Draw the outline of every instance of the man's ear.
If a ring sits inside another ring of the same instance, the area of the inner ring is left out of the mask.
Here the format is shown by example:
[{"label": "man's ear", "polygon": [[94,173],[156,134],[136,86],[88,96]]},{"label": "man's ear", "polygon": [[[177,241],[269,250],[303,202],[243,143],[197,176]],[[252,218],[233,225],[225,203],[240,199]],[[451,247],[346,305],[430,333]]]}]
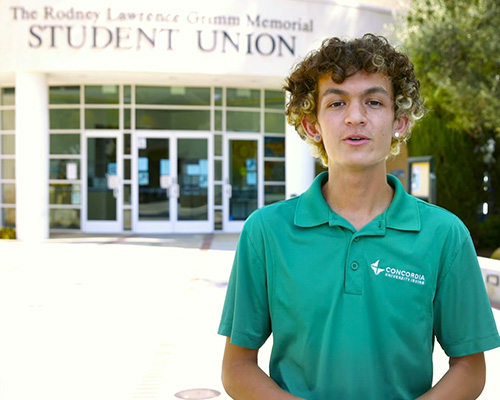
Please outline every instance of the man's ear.
[{"label": "man's ear", "polygon": [[406,132],[408,128],[409,124],[409,119],[406,117],[402,117],[396,120],[395,128],[395,132],[399,132],[401,134],[399,135],[404,135]]},{"label": "man's ear", "polygon": [[309,114],[306,114],[303,118],[301,122],[301,124],[304,130],[310,139],[317,141],[318,141],[317,137],[322,135],[313,116]]}]

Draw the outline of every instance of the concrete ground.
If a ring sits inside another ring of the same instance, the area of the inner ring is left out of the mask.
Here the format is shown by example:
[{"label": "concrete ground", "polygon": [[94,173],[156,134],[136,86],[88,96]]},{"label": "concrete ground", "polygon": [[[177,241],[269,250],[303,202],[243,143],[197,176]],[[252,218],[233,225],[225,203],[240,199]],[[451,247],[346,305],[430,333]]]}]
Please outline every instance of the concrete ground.
[{"label": "concrete ground", "polygon": [[[144,237],[128,236],[56,236],[40,244],[30,244],[14,241],[0,241],[0,400],[134,400],[151,399],[227,399],[220,382],[220,369],[224,340],[216,332],[238,235],[177,235]],[[489,400],[500,398],[500,348],[488,353],[488,384],[480,399]],[[438,350],[435,357],[436,377],[446,370],[446,357]],[[265,344],[261,359],[264,369],[269,357],[269,345]],[[500,311],[495,310],[497,324],[500,328]]]}]

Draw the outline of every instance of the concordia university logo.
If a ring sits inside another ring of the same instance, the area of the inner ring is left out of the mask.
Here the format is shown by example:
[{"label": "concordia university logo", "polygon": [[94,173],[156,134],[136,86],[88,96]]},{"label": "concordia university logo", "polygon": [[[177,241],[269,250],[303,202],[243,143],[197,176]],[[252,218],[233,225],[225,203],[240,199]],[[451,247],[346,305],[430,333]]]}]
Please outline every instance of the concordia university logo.
[{"label": "concordia university logo", "polygon": [[375,261],[377,262],[371,264],[371,268],[372,268],[375,274],[375,275],[379,275],[385,269],[378,267],[379,263],[380,260]]},{"label": "concordia university logo", "polygon": [[425,276],[422,274],[415,273],[407,270],[390,267],[383,268],[379,267],[380,259],[371,264],[371,267],[375,275],[377,276],[384,272],[384,276],[393,279],[395,279],[421,285],[425,285]]}]

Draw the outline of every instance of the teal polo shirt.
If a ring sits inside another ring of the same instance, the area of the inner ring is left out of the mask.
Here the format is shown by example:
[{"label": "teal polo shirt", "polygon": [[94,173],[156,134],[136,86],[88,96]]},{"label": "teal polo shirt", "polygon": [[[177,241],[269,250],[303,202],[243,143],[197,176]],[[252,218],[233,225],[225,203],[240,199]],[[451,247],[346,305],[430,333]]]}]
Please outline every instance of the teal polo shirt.
[{"label": "teal polo shirt", "polygon": [[309,400],[341,399],[346,400],[413,400],[431,388],[433,374],[432,355],[435,337],[449,356],[456,357],[485,351],[500,346],[500,341],[469,232],[459,219],[447,211],[410,196],[395,177],[388,175],[388,182],[395,190],[393,201],[384,212],[358,231],[346,220],[331,210],[321,194],[321,186],[329,179],[326,172],[317,177],[310,188],[301,196],[257,210],[249,217],[241,234],[228,287],[219,333],[231,337],[231,342],[242,347],[255,349],[261,347],[272,333],[273,343],[269,370],[272,378],[286,391]]}]

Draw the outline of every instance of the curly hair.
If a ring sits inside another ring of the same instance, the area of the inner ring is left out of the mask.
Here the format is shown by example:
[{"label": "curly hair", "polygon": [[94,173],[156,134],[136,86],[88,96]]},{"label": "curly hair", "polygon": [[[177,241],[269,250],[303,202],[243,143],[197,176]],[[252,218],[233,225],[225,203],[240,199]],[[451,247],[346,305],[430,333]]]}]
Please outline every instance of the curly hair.
[{"label": "curly hair", "polygon": [[346,41],[334,37],[324,41],[319,49],[311,52],[299,63],[295,66],[291,74],[285,81],[283,89],[290,94],[286,107],[286,114],[288,122],[294,126],[300,136],[312,146],[314,156],[320,159],[325,167],[328,163],[328,158],[322,141],[318,143],[308,137],[302,126],[302,120],[307,115],[311,115],[316,121],[318,93],[318,80],[326,75],[331,74],[332,79],[337,85],[358,72],[363,71],[369,73],[381,73],[387,76],[392,83],[394,100],[395,119],[406,117],[409,122],[407,132],[398,138],[393,138],[390,153],[393,157],[399,153],[401,143],[406,142],[409,138],[411,130],[416,121],[424,115],[425,111],[419,91],[420,84],[415,75],[413,64],[406,55],[396,50],[384,37],[366,33],[362,38]]}]

